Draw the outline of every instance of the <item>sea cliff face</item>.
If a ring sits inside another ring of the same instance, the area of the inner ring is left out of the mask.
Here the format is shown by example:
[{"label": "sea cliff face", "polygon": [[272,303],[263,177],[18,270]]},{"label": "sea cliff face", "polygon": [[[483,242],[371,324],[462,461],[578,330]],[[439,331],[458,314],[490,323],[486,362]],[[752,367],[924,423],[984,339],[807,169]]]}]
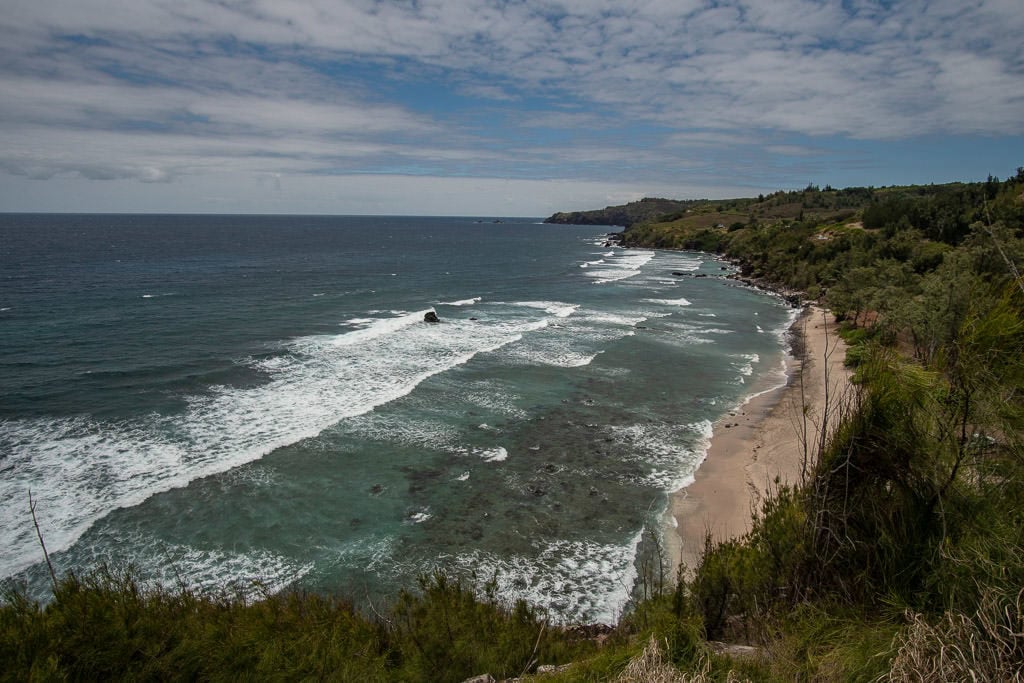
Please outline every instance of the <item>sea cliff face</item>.
[{"label": "sea cliff face", "polygon": [[670,214],[684,212],[690,207],[701,200],[676,200],[657,198],[646,198],[623,205],[611,206],[598,210],[555,213],[543,222],[553,224],[598,225],[621,226],[627,228],[636,223],[650,220]]}]

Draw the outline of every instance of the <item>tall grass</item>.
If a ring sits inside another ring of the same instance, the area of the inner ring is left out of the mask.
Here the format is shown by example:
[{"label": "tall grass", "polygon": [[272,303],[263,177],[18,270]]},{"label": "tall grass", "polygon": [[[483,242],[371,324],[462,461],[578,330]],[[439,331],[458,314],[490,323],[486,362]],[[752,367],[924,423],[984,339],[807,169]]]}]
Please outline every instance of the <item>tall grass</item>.
[{"label": "tall grass", "polygon": [[478,596],[470,587],[439,574],[422,578],[418,592],[403,592],[392,607],[379,616],[368,617],[342,599],[310,593],[286,592],[253,602],[240,595],[215,597],[140,584],[130,571],[103,570],[81,579],[71,575],[59,581],[51,601],[43,607],[14,592],[7,595],[0,609],[0,658],[3,680],[196,680],[248,678],[252,680],[457,681],[486,672],[505,679],[533,670],[538,663],[559,663],[593,653],[594,643],[547,625],[544,615],[522,603],[504,605],[491,587]]}]

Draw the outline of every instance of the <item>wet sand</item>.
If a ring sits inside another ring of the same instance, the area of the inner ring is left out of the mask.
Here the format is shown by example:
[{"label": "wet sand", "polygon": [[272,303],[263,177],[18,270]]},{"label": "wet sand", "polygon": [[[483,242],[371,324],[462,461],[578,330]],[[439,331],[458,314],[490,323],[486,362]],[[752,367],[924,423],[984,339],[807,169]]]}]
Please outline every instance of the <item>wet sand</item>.
[{"label": "wet sand", "polygon": [[[802,432],[806,429],[809,454],[813,453],[827,398],[832,405],[849,390],[849,373],[843,365],[846,347],[837,334],[834,316],[814,306],[794,323],[796,357],[786,357],[786,385],[757,396],[717,421],[706,458],[695,474],[695,482],[675,492],[670,501],[670,526],[676,526],[666,533],[666,550],[673,563],[683,562],[691,572],[703,554],[705,538],[709,532],[713,540],[725,540],[742,536],[750,530],[754,511],[759,512],[765,495],[777,489],[778,484],[800,484],[805,464]],[[807,406],[807,421],[802,419],[802,406]]]}]

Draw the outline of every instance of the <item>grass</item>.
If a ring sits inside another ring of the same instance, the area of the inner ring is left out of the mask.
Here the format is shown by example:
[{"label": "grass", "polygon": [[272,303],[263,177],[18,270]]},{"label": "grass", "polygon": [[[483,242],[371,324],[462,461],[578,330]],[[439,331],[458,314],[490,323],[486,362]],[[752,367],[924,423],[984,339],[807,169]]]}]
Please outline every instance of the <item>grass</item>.
[{"label": "grass", "polygon": [[459,681],[484,671],[506,679],[532,670],[540,663],[556,664],[591,655],[596,649],[594,643],[548,625],[543,615],[522,603],[501,604],[491,587],[478,592],[441,574],[422,578],[418,592],[403,592],[388,612],[372,619],[336,597],[288,591],[254,602],[238,596],[210,597],[186,591],[142,586],[131,573],[105,570],[81,579],[69,575],[59,582],[51,602],[42,607],[15,593],[7,595],[0,610],[0,657],[3,680],[201,680],[248,678],[262,680],[324,679],[362,681]]}]

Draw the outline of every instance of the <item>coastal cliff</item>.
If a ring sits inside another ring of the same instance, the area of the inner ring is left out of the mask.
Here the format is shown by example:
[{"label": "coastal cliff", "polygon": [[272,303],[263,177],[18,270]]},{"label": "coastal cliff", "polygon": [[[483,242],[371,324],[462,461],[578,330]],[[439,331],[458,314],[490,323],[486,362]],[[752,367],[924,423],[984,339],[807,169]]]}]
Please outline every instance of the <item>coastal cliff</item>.
[{"label": "coastal cliff", "polygon": [[659,198],[644,198],[638,201],[622,205],[611,206],[597,210],[569,212],[559,212],[545,219],[544,223],[555,224],[620,226],[627,228],[637,223],[652,220],[668,214],[682,212],[704,200],[675,200]]}]

